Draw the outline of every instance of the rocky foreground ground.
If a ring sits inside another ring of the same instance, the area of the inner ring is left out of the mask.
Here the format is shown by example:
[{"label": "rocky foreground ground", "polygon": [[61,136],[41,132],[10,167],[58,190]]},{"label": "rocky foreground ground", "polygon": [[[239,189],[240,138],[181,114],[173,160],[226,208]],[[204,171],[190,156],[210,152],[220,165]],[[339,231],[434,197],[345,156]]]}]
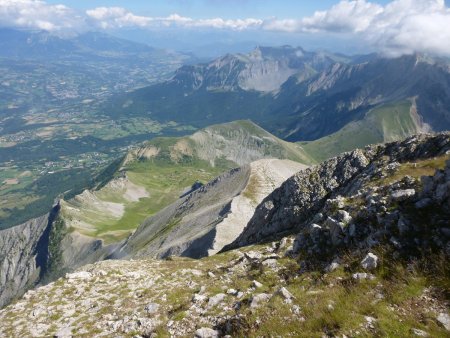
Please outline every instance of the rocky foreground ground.
[{"label": "rocky foreground ground", "polygon": [[409,336],[448,337],[450,326],[447,303],[443,295],[444,289],[431,285],[424,274],[412,264],[408,266],[396,265],[396,272],[387,278],[383,258],[371,252],[360,260],[344,258],[339,263],[335,261],[319,272],[301,271],[297,260],[290,256],[292,239],[286,238],[279,242],[218,255],[200,260],[177,258],[165,260],[134,260],[128,261],[112,260],[89,265],[50,284],[28,292],[22,299],[0,311],[1,337],[53,336],[58,337],[82,336],[87,337],[181,337],[258,336],[301,336],[306,337]]}]

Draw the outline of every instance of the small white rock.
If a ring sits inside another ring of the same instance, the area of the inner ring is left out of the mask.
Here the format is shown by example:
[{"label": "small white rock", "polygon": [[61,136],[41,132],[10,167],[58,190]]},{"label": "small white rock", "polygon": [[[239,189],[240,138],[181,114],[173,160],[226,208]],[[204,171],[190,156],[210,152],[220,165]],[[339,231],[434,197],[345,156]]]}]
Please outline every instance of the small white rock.
[{"label": "small white rock", "polygon": [[429,336],[428,333],[422,330],[414,328],[412,328],[411,331],[415,336],[423,337],[427,337]]},{"label": "small white rock", "polygon": [[195,303],[202,303],[206,301],[207,300],[207,296],[199,294],[195,294],[192,299],[192,302]]},{"label": "small white rock", "polygon": [[281,287],[277,292],[277,294],[279,294],[284,298],[287,300],[291,300],[291,299],[295,298],[285,287]]},{"label": "small white rock", "polygon": [[208,302],[208,308],[211,308],[218,305],[223,302],[224,298],[225,300],[226,295],[222,293],[220,293],[210,298]]},{"label": "small white rock", "polygon": [[449,330],[450,332],[450,316],[446,313],[439,313],[439,315],[437,317],[438,322],[442,324],[448,332]]},{"label": "small white rock", "polygon": [[262,286],[264,285],[259,282],[255,280],[252,281],[252,286],[256,288],[259,288],[264,287]]},{"label": "small white rock", "polygon": [[144,309],[148,314],[153,314],[157,312],[160,306],[156,303],[150,303],[146,305]]},{"label": "small white rock", "polygon": [[225,292],[228,294],[235,296],[238,294],[238,291],[234,289],[229,289]]},{"label": "small white rock", "polygon": [[85,280],[90,279],[92,278],[92,274],[89,272],[85,271],[81,271],[79,272],[72,273],[70,274],[66,274],[66,278],[70,280],[75,279]]},{"label": "small white rock", "polygon": [[195,333],[195,338],[219,338],[220,334],[220,332],[219,331],[208,328],[199,328]]},{"label": "small white rock", "polygon": [[371,274],[367,273],[354,273],[352,276],[353,279],[360,280],[367,279],[371,280],[375,279],[375,276]]},{"label": "small white rock", "polygon": [[254,308],[259,306],[261,302],[267,302],[269,301],[271,297],[270,295],[265,293],[261,293],[254,296],[252,298],[251,302],[250,307]]},{"label": "small white rock", "polygon": [[361,266],[366,270],[372,270],[376,268],[378,264],[378,257],[372,253],[369,252],[366,256],[361,262]]}]

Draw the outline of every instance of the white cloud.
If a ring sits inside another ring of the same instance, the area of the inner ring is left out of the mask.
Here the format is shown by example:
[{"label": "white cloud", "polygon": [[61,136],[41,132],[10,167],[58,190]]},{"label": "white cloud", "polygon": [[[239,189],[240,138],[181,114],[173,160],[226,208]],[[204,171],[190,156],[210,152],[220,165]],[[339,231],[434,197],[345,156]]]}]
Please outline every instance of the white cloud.
[{"label": "white cloud", "polygon": [[113,28],[120,28],[128,26],[132,26],[145,27],[149,25],[153,19],[148,17],[134,15],[134,14],[121,7],[98,7],[98,8],[87,10],[86,13],[89,18],[93,20],[92,22],[96,25],[98,25],[104,29]]},{"label": "white cloud", "polygon": [[265,22],[264,29],[291,32],[316,33],[324,33],[354,35],[371,46],[375,47],[387,54],[395,56],[406,53],[423,52],[450,56],[450,9],[446,7],[444,0],[395,0],[384,6],[364,0],[343,0],[326,11],[319,11],[310,17],[294,20],[269,20]]},{"label": "white cloud", "polygon": [[311,17],[280,19],[272,18],[263,20],[255,18],[232,19],[216,18],[197,19],[175,14],[164,17],[154,17],[137,15],[121,7],[101,7],[90,9],[83,14],[63,5],[51,5],[42,0],[0,0],[0,26],[36,28],[56,32],[78,31],[91,28],[118,29],[125,27],[137,27],[149,29],[170,27],[181,28],[218,29],[239,31],[252,30],[281,31],[291,33],[313,34],[318,33],[334,36],[350,36],[390,55],[418,52],[426,52],[450,56],[450,10],[445,4],[445,0],[395,0],[383,6],[369,0],[343,0],[325,11],[317,11]]},{"label": "white cloud", "polygon": [[201,19],[194,19],[189,17],[185,17],[178,14],[173,14],[166,17],[151,17],[137,16],[123,8],[117,7],[100,7],[86,11],[87,16],[96,21],[96,24],[101,26],[103,28],[119,28],[127,26],[153,27],[162,26],[167,27],[171,26],[186,27],[197,27],[223,29],[242,30],[261,26],[264,21],[250,18],[245,19],[227,20],[221,18]]},{"label": "white cloud", "polygon": [[37,0],[0,0],[0,26],[7,26],[18,27],[47,30],[55,32],[72,31],[79,31],[84,25],[84,19],[69,7],[62,5],[48,5],[46,2]]}]

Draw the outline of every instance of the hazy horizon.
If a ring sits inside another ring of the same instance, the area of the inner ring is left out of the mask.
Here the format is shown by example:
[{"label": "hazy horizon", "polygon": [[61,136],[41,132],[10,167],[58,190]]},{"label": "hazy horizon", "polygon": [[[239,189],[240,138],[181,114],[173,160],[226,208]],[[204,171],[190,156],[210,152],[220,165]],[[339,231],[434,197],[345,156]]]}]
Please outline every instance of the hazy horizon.
[{"label": "hazy horizon", "polygon": [[156,47],[207,55],[218,55],[225,52],[247,51],[257,45],[277,46],[287,44],[312,50],[323,49],[348,54],[357,54],[377,52],[390,56],[395,56],[420,52],[440,56],[450,56],[450,8],[445,0],[375,0],[352,0],[312,2],[259,0],[236,1],[204,0],[158,0],[150,2],[117,0],[113,1],[33,0],[0,0],[0,27],[44,30],[60,36],[74,35],[89,31],[98,31]]}]

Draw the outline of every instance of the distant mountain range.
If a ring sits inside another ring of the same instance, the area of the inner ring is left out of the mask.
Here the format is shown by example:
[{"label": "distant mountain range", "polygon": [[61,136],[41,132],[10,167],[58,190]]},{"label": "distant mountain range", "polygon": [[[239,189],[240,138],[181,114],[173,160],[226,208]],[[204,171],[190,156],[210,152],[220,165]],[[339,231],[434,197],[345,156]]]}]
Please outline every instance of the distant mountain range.
[{"label": "distant mountain range", "polygon": [[[376,55],[352,57],[322,52],[307,52],[300,48],[284,46],[277,48],[259,47],[249,54],[229,54],[208,63],[180,67],[171,80],[116,97],[105,107],[112,116],[140,115],[149,116],[160,121],[174,121],[199,127],[244,118],[250,118],[279,137],[293,141],[314,140],[339,131],[350,123],[366,119],[368,113],[375,108],[395,106],[406,100],[414,101],[417,129],[440,131],[450,129],[450,67],[448,61],[435,59],[421,55],[412,55],[395,58],[386,58]],[[392,114],[396,115],[396,110],[392,108]]]},{"label": "distant mountain range", "polygon": [[42,59],[69,59],[74,60],[88,57],[107,58],[116,58],[139,54],[148,54],[163,53],[163,49],[156,49],[146,45],[114,37],[105,33],[95,32],[89,32],[72,37],[62,38],[45,31],[35,31],[0,28],[0,57],[27,59],[37,60]]}]

